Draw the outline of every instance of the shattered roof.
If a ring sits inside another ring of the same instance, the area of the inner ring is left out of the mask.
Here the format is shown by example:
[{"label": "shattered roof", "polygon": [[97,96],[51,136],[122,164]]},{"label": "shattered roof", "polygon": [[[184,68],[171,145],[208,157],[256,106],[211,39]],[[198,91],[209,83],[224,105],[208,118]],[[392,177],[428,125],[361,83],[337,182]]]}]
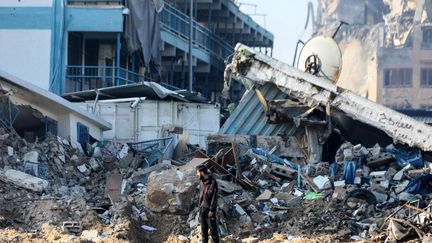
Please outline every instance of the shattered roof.
[{"label": "shattered roof", "polygon": [[194,92],[190,92],[185,90],[172,90],[165,87],[160,84],[153,82],[141,82],[141,83],[122,85],[118,86],[101,88],[97,89],[81,91],[63,94],[62,97],[70,101],[75,102],[80,102],[88,100],[95,100],[99,91],[99,100],[109,99],[124,98],[145,97],[149,99],[166,100],[174,100],[186,102],[196,102],[205,103],[208,101],[198,93]]},{"label": "shattered roof", "polygon": [[76,105],[55,94],[41,88],[29,82],[23,80],[19,78],[4,71],[0,70],[0,79],[2,82],[6,82],[23,90],[26,90],[35,94],[36,95],[28,98],[28,102],[36,102],[35,100],[31,100],[35,97],[39,97],[42,98],[46,101],[54,102],[57,106],[69,111],[80,115],[94,123],[98,125],[101,129],[105,130],[109,130],[112,128],[111,124],[100,118],[90,113]]},{"label": "shattered roof", "polygon": [[281,91],[290,96],[311,107],[320,106],[325,107],[330,105],[330,109],[340,112],[347,117],[374,128],[388,135],[395,143],[399,143],[418,148],[424,151],[432,151],[432,139],[429,138],[432,134],[432,127],[396,111],[362,97],[350,91],[339,87],[323,78],[320,78],[304,72],[254,50],[242,44],[238,44],[231,65],[233,77],[241,81],[248,89],[265,84],[271,83],[277,86]]}]

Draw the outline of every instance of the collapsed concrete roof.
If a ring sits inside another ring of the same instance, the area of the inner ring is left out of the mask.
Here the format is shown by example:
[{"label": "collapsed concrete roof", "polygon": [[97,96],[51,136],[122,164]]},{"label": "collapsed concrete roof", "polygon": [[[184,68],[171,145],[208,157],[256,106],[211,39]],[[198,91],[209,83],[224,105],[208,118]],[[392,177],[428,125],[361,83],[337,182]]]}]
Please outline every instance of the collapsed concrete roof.
[{"label": "collapsed concrete roof", "polygon": [[17,88],[28,91],[34,95],[27,96],[26,98],[29,102],[54,109],[64,110],[73,113],[77,114],[81,116],[100,127],[103,130],[111,130],[112,128],[111,124],[104,120],[88,112],[77,105],[70,102],[61,97],[30,83],[19,78],[4,71],[0,70],[0,89],[7,87],[1,87],[3,83],[3,85],[7,85],[13,88]]},{"label": "collapsed concrete roof", "polygon": [[320,106],[326,108],[331,109],[331,113],[337,113],[343,115],[377,130],[384,134],[388,135],[394,142],[418,148],[424,151],[432,151],[432,139],[428,138],[432,135],[432,127],[384,106],[376,103],[360,96],[348,90],[342,89],[324,78],[320,78],[304,72],[254,50],[239,43],[236,47],[232,62],[228,67],[231,69],[231,74],[236,80],[241,80],[244,85],[248,89],[268,83],[272,83],[285,93],[291,97],[310,107],[316,107]]}]

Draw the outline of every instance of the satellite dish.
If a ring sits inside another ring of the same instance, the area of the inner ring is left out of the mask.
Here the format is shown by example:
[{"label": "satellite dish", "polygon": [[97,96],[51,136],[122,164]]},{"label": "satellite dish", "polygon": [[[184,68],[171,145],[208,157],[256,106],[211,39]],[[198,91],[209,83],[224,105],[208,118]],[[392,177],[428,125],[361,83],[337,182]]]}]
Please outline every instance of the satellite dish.
[{"label": "satellite dish", "polygon": [[300,54],[297,68],[302,71],[307,72],[319,77],[323,77],[329,80],[334,83],[336,83],[339,77],[341,71],[342,65],[342,56],[341,51],[338,45],[334,39],[327,37],[319,36],[309,40],[302,49]]}]

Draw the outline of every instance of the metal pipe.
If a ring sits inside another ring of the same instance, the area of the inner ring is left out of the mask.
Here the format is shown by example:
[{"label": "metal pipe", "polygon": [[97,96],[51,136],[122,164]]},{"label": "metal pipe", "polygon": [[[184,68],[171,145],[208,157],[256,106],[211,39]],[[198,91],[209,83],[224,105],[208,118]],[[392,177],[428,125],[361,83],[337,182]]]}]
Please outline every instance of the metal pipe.
[{"label": "metal pipe", "polygon": [[116,54],[116,85],[117,87],[120,83],[119,82],[120,73],[119,67],[120,69],[120,59],[121,41],[121,33],[117,33],[117,37]]},{"label": "metal pipe", "polygon": [[189,31],[189,91],[192,92],[193,90],[193,78],[192,55],[192,47],[193,29],[193,0],[190,0],[189,19],[190,20],[189,23],[190,26]]}]

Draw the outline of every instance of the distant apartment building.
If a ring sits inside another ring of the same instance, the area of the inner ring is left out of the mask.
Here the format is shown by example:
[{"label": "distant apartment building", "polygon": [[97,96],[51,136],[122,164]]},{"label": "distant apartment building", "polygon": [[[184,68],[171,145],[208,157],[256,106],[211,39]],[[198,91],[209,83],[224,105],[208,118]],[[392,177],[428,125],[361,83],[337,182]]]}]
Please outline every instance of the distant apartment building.
[{"label": "distant apartment building", "polygon": [[432,1],[428,0],[424,1],[408,0],[404,1],[388,0],[383,1],[359,0],[336,1],[332,0],[318,0],[318,10],[322,12],[318,16],[316,23],[317,35],[332,35],[339,21],[345,21],[348,25],[343,26],[335,38],[342,50],[343,56],[342,72],[338,84],[343,87],[352,90],[377,102],[396,109],[432,109]]},{"label": "distant apartment building", "polygon": [[[81,92],[86,90],[140,83],[146,81],[155,81],[171,89],[188,89],[188,53],[190,0],[150,0],[146,1],[130,0],[36,0],[29,1],[11,0],[1,0],[0,5],[0,67],[7,72],[60,95]],[[214,101],[218,101],[223,85],[224,60],[230,57],[236,43],[241,42],[270,54],[273,46],[273,34],[253,21],[251,17],[240,11],[238,6],[231,0],[193,0],[193,46],[192,50],[193,62],[193,90]],[[231,90],[233,96],[240,96],[242,88],[239,84]]]},{"label": "distant apartment building", "polygon": [[378,51],[378,91],[381,95],[377,97],[377,101],[390,107],[400,109],[408,108],[423,109],[432,109],[432,25],[428,23],[414,26],[408,37],[407,43],[402,48],[392,47],[381,47]]}]

